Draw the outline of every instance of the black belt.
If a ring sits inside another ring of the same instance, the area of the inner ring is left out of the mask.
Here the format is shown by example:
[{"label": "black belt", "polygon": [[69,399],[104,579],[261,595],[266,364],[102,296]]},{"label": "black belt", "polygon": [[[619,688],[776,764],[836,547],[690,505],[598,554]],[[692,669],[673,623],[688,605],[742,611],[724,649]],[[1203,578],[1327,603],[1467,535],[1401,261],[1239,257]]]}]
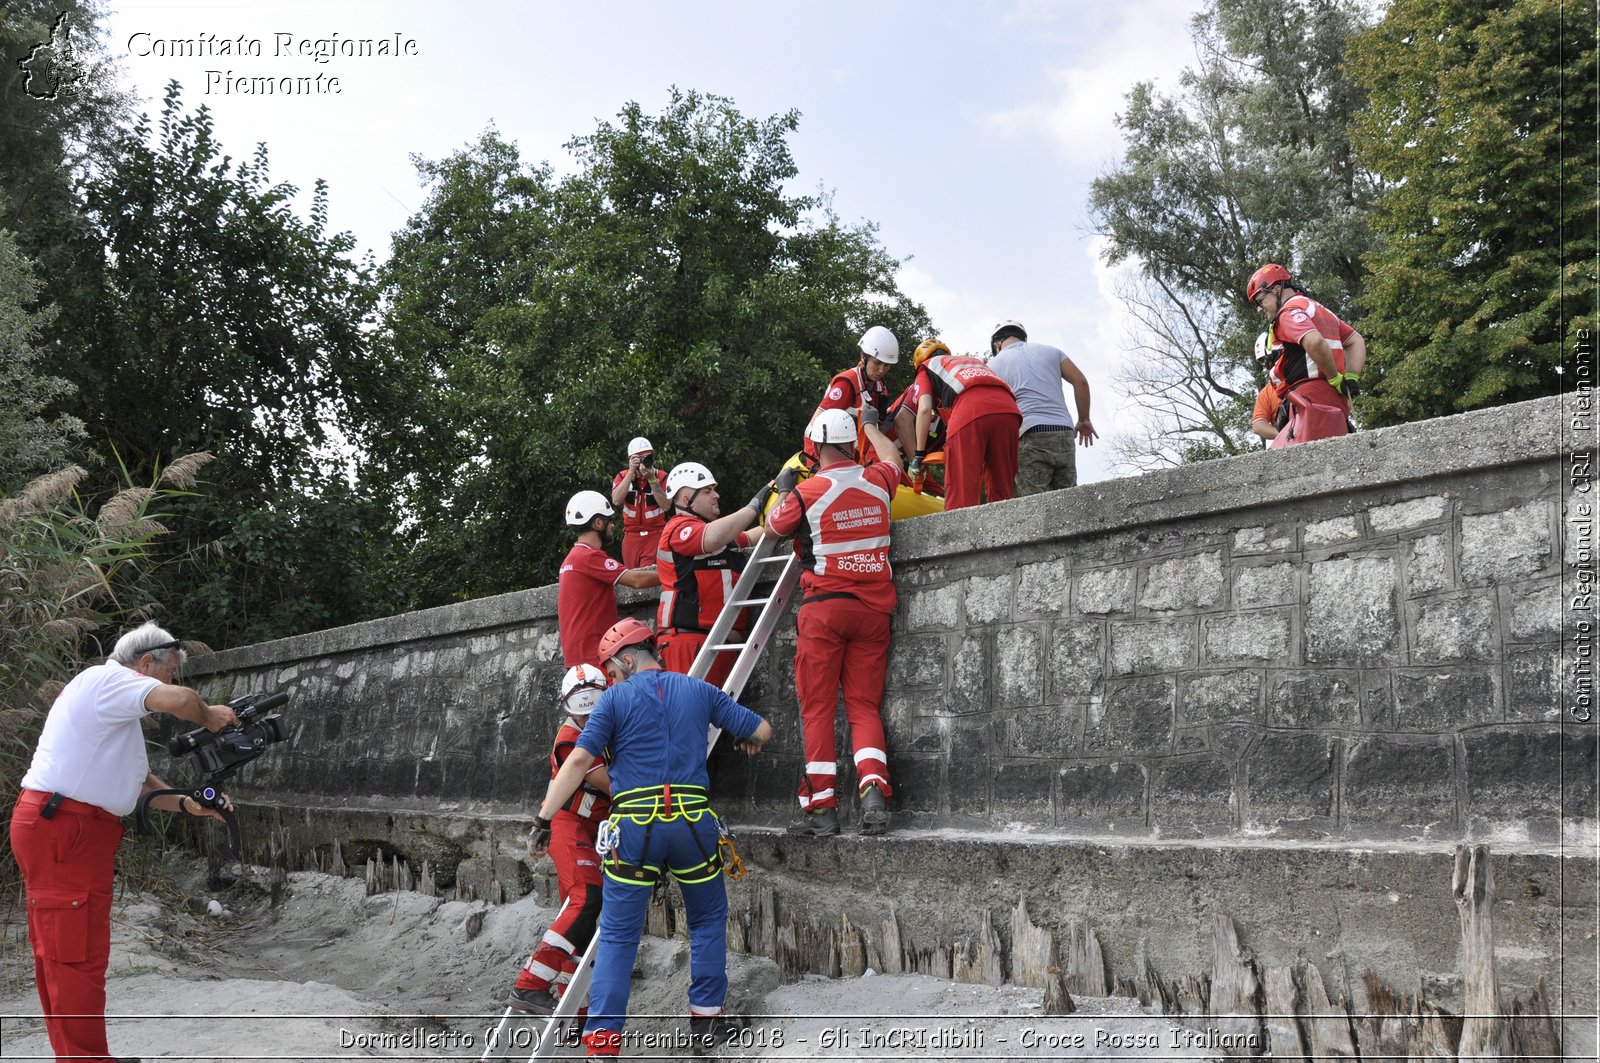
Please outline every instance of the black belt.
[{"label": "black belt", "polygon": [[1049,425],[1037,425],[1023,432],[1021,436],[1025,437],[1037,433],[1063,433],[1072,432],[1075,430],[1073,426]]},{"label": "black belt", "polygon": [[815,595],[803,597],[800,605],[805,605],[835,599],[849,599],[862,601],[857,595],[849,592],[826,592]]}]

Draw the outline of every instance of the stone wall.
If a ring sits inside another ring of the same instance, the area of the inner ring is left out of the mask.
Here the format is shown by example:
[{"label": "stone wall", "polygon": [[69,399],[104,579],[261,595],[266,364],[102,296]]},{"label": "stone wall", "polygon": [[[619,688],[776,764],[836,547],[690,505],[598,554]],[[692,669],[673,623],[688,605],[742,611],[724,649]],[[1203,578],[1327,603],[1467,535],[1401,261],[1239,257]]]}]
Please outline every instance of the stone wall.
[{"label": "stone wall", "polygon": [[[1132,478],[897,524],[893,555],[900,595],[884,706],[900,826],[979,826],[1131,838],[1204,836],[1557,842],[1562,828],[1593,831],[1595,730],[1564,721],[1561,704],[1563,462],[1559,402],[1549,400]],[[541,793],[561,667],[551,586],[220,653],[191,663],[190,672],[210,695],[278,687],[292,693],[293,748],[266,756],[245,776],[252,787],[356,805],[523,813]],[[792,681],[793,624],[784,625],[743,699],[773,721],[779,735],[759,760],[716,757],[718,800],[747,823],[788,818],[803,758]],[[630,593],[627,607],[648,617],[654,596]]]}]

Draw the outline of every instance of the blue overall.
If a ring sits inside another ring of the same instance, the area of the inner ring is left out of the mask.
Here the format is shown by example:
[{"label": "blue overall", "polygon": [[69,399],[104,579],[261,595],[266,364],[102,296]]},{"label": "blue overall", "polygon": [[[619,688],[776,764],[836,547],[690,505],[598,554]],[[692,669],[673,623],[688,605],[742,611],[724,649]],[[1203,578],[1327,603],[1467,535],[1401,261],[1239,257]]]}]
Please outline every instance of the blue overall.
[{"label": "blue overall", "polygon": [[619,838],[603,862],[605,880],[586,1032],[623,1029],[632,973],[653,884],[665,872],[677,879],[684,898],[691,953],[690,1010],[693,1015],[718,1015],[726,994],[726,892],[718,856],[718,820],[707,799],[706,741],[712,723],[736,736],[750,737],[762,719],[708,683],[672,672],[651,669],[607,689],[589,718],[576,745],[597,756],[609,748],[613,824]]}]

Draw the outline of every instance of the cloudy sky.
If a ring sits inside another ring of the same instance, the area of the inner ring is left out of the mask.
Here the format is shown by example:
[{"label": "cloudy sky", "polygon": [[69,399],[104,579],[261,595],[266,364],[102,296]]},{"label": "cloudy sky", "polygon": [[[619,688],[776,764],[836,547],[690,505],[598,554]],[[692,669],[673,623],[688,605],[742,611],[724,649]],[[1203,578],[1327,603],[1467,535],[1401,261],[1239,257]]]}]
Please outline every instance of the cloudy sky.
[{"label": "cloudy sky", "polygon": [[[562,144],[636,99],[648,113],[661,110],[671,86],[729,96],[749,116],[801,111],[791,144],[800,172],[793,191],[831,190],[837,212],[848,221],[874,221],[887,250],[902,260],[901,287],[926,305],[943,337],[957,350],[981,350],[995,320],[1019,318],[1034,338],[1063,347],[1090,376],[1094,420],[1104,440],[1130,420],[1113,385],[1126,328],[1088,223],[1088,182],[1121,154],[1115,116],[1133,82],[1148,78],[1169,89],[1194,56],[1187,26],[1201,0],[1159,0],[1104,6],[1063,2],[751,2],[432,3],[112,2],[109,48],[153,112],[169,79],[184,84],[186,104],[210,107],[223,145],[237,158],[266,141],[275,177],[308,188],[318,176],[329,182],[331,222],[383,258],[392,232],[424,201],[409,156],[438,158],[466,144],[492,123],[525,157],[566,166]],[[411,54],[390,58],[303,55],[300,41],[396,37],[415,42]],[[315,77],[339,80],[338,93],[259,97],[227,91],[229,77]],[[1085,481],[1116,475],[1105,445],[1079,455]],[[220,55],[220,40],[259,42],[260,55]]]}]

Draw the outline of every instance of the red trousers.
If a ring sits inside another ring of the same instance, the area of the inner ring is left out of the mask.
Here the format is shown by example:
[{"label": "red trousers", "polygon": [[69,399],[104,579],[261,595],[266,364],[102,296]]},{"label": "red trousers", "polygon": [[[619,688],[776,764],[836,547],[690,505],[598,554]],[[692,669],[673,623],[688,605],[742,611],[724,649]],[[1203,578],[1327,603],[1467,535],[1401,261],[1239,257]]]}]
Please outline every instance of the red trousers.
[{"label": "red trousers", "polygon": [[10,821],[10,842],[25,884],[29,936],[35,959],[36,984],[50,1043],[60,1062],[69,1058],[110,1060],[104,1016],[106,996],[105,979],[110,953],[110,928],[115,856],[123,831],[119,818],[104,810],[68,801],[48,820],[38,814],[48,795],[23,789]]},{"label": "red trousers", "polygon": [[515,988],[537,990],[565,985],[576,966],[577,959],[588,946],[596,930],[601,906],[603,875],[595,843],[599,823],[562,810],[552,820],[549,852],[557,870],[559,896],[566,905],[543,935],[540,943],[518,976]]},{"label": "red trousers", "polygon": [[1021,422],[1020,414],[1006,412],[982,415],[950,434],[945,446],[945,511],[981,504],[981,493],[987,493],[987,501],[994,502],[1012,498],[1018,463],[1018,444]]},{"label": "red trousers", "polygon": [[802,604],[798,613],[795,680],[803,731],[806,768],[799,792],[800,806],[807,811],[837,807],[836,776],[835,710],[841,687],[853,747],[858,790],[876,782],[886,797],[891,796],[884,731],[880,711],[890,640],[890,614],[878,611],[853,598],[831,598]]},{"label": "red trousers", "polygon": [[[706,640],[706,633],[698,632],[660,633],[657,638],[660,662],[665,669],[682,674],[688,674],[697,655]],[[729,676],[737,655],[735,651],[725,651],[718,655],[704,679],[709,683],[720,688]],[[747,637],[742,632],[732,637],[735,642]]]},{"label": "red trousers", "polygon": [[636,529],[624,531],[622,538],[622,560],[626,568],[655,567],[657,560],[656,553],[663,527],[660,526],[643,531]]}]

